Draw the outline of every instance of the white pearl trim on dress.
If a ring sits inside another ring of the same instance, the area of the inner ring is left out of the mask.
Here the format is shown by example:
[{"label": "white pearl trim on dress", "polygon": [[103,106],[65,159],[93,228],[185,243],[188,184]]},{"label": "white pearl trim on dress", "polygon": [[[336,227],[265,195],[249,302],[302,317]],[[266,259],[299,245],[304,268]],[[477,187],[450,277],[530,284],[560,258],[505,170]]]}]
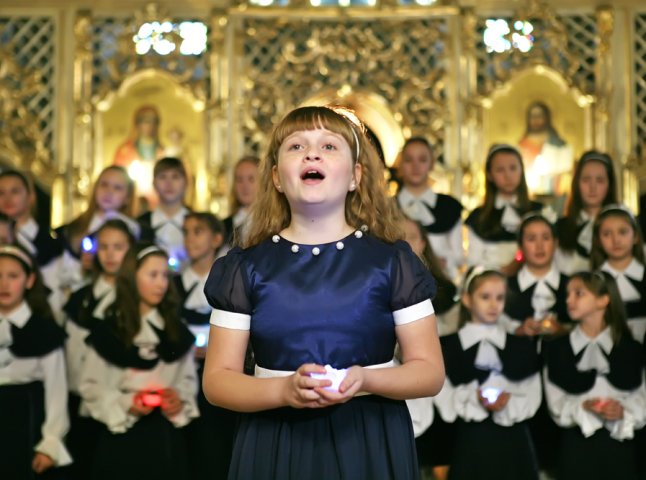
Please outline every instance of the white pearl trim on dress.
[{"label": "white pearl trim on dress", "polygon": [[[362,225],[359,230],[354,231],[354,236],[358,239],[363,237],[363,233],[368,231],[367,225]],[[336,249],[340,251],[344,249],[345,245],[343,241],[338,241],[335,245]],[[300,250],[300,246],[297,244],[292,244],[291,249],[292,253],[298,253]],[[318,247],[312,247],[312,255],[317,256],[321,253],[321,249]],[[272,242],[278,244],[281,238],[279,235],[272,235]]]}]

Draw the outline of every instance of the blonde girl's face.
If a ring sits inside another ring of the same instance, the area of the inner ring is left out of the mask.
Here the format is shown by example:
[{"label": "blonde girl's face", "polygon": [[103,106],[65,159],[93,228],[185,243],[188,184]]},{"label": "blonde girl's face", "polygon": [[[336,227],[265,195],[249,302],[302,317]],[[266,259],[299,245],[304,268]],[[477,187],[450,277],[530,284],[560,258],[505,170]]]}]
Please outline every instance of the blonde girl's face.
[{"label": "blonde girl's face", "polygon": [[515,195],[520,187],[522,176],[522,170],[520,162],[517,156],[513,153],[501,151],[495,154],[490,163],[490,168],[487,177],[496,187],[499,193],[509,196]]},{"label": "blonde girl's face", "polygon": [[14,311],[22,302],[24,298],[26,290],[32,287],[35,279],[33,274],[27,274],[18,260],[7,256],[0,256],[0,312],[5,314]]},{"label": "blonde girl's face", "polygon": [[471,314],[472,322],[482,324],[496,324],[504,309],[506,292],[506,286],[505,282],[502,278],[494,277],[489,277],[480,282],[471,294],[465,292],[462,299]]},{"label": "blonde girl's face", "polygon": [[128,236],[120,230],[112,228],[104,228],[97,237],[97,252],[98,260],[105,275],[112,277],[116,276],[120,268],[124,258],[130,247]]},{"label": "blonde girl's face", "polygon": [[97,181],[95,192],[95,199],[98,209],[103,212],[113,212],[122,210],[127,204],[129,200],[128,180],[122,172],[115,170],[107,170],[102,173]]},{"label": "blonde girl's face", "polygon": [[160,304],[167,292],[169,285],[169,272],[168,261],[165,256],[152,254],[144,258],[136,272],[136,283],[140,301],[140,305],[145,310],[149,310],[154,308]]},{"label": "blonde girl's face", "polygon": [[355,189],[360,180],[361,167],[355,164],[350,147],[343,136],[325,129],[297,131],[285,138],[278,151],[278,161],[273,170],[273,178],[276,188],[284,193],[292,209],[312,206],[324,208],[344,206],[348,192]]},{"label": "blonde girl's face", "polygon": [[579,189],[584,208],[600,208],[603,204],[604,200],[608,194],[609,186],[609,181],[606,169],[603,163],[596,161],[590,161],[582,167],[579,183]]},{"label": "blonde girl's face", "polygon": [[569,282],[567,286],[567,298],[566,302],[569,316],[574,320],[580,321],[584,321],[594,315],[604,311],[608,303],[608,296],[603,296],[597,297],[587,288],[584,282],[580,278],[574,277]]},{"label": "blonde girl's face", "polygon": [[551,265],[554,255],[556,247],[556,241],[549,226],[541,221],[536,221],[526,225],[523,230],[522,247],[522,251],[526,262],[529,267],[542,268]]},{"label": "blonde girl's face", "polygon": [[235,170],[234,175],[234,192],[237,199],[241,206],[246,207],[250,206],[252,204],[256,197],[258,186],[258,166],[252,162],[245,161],[239,164]]},{"label": "blonde girl's face", "polygon": [[402,226],[404,231],[405,236],[405,240],[410,246],[413,251],[418,257],[422,257],[424,251],[425,245],[424,240],[418,227],[417,224],[407,219],[402,222]]},{"label": "blonde girl's face", "polygon": [[29,192],[22,181],[18,178],[14,176],[5,176],[0,179],[0,211],[14,220],[29,214],[31,203],[31,197]]},{"label": "blonde girl's face", "polygon": [[632,257],[633,253],[633,248],[637,241],[635,231],[631,223],[625,218],[618,216],[608,216],[602,220],[598,230],[599,240],[603,250],[608,258],[615,261],[626,260]]},{"label": "blonde girl's face", "polygon": [[432,153],[426,145],[420,142],[412,142],[406,146],[402,152],[401,161],[399,168],[399,173],[405,186],[414,187],[421,187],[427,185],[429,173],[433,167],[434,159]]}]

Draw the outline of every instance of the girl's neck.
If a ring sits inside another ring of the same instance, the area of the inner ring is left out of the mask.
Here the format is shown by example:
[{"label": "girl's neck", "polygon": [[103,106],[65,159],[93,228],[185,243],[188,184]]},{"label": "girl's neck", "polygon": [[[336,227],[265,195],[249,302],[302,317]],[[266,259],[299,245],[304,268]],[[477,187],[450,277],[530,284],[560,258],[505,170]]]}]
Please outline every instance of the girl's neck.
[{"label": "girl's neck", "polygon": [[339,240],[347,236],[353,231],[353,227],[349,226],[346,221],[344,208],[339,211],[328,214],[316,214],[316,212],[296,212],[292,211],[292,216],[290,224],[280,234],[287,239],[295,243],[308,244],[317,244],[328,243]]},{"label": "girl's neck", "polygon": [[526,264],[528,269],[530,273],[536,277],[540,278],[544,277],[550,272],[551,268],[551,263],[544,266],[538,266]]},{"label": "girl's neck", "polygon": [[505,193],[500,190],[498,190],[496,194],[499,197],[504,200],[509,201],[514,200],[516,196],[517,198],[517,194],[516,192],[512,193]]},{"label": "girl's neck", "polygon": [[405,185],[406,190],[412,194],[413,196],[418,197],[422,196],[430,187],[427,183],[421,183],[423,184],[415,185]]},{"label": "girl's neck", "polygon": [[139,312],[141,317],[143,317],[149,313],[154,309],[154,307],[144,302],[140,302],[139,305]]},{"label": "girl's neck", "polygon": [[15,227],[17,231],[19,229],[24,225],[32,218],[30,212],[28,211],[18,216],[15,220]]},{"label": "girl's neck", "polygon": [[0,315],[3,316],[8,316],[19,308],[24,300],[21,300],[18,304],[11,306],[7,308],[0,308]]},{"label": "girl's neck", "polygon": [[622,258],[617,258],[613,259],[609,258],[607,260],[609,265],[614,269],[621,272],[625,270],[630,264],[634,258],[632,254]]},{"label": "girl's neck", "polygon": [[191,268],[197,275],[202,276],[206,275],[209,273],[215,259],[215,251],[199,258],[194,261],[191,261]]},{"label": "girl's neck", "polygon": [[181,199],[171,203],[164,203],[160,202],[158,205],[159,209],[168,217],[172,217],[180,211],[183,207],[183,203]]},{"label": "girl's neck", "polygon": [[584,210],[588,215],[591,219],[595,219],[601,209],[601,206],[586,206],[585,205]]},{"label": "girl's neck", "polygon": [[106,283],[113,286],[116,284],[116,274],[114,275],[110,274],[106,274],[105,272],[101,274],[101,277],[105,283]]},{"label": "girl's neck", "polygon": [[580,327],[584,334],[589,338],[596,338],[606,327],[604,320],[604,310],[600,310],[591,313],[586,317],[582,319],[581,318]]}]

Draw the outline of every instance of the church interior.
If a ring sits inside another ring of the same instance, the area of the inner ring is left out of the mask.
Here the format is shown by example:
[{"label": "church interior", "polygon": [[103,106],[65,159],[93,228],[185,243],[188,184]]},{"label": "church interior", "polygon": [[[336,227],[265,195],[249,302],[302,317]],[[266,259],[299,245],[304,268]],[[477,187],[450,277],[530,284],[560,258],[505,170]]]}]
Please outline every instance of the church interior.
[{"label": "church interior", "polygon": [[[483,189],[482,166],[487,148],[494,143],[521,145],[528,130],[531,106],[539,100],[564,148],[554,148],[533,165],[530,158],[542,153],[534,146],[524,153],[532,195],[549,199],[560,210],[574,160],[590,148],[612,155],[624,203],[638,212],[639,192],[644,190],[646,125],[646,7],[638,0],[591,2],[392,0],[255,0],[235,2],[198,0],[189,2],[100,1],[4,0],[0,9],[0,157],[2,164],[31,172],[38,187],[41,218],[56,228],[84,209],[92,182],[105,165],[129,161],[126,145],[139,135],[137,117],[152,117],[156,145],[131,157],[162,154],[181,156],[190,168],[192,179],[191,205],[226,217],[229,208],[227,196],[233,163],[244,155],[262,155],[265,140],[273,124],[290,109],[299,105],[334,103],[352,108],[378,139],[387,165],[392,167],[406,138],[421,135],[433,144],[440,162],[431,179],[437,191],[453,194],[469,209],[477,205]],[[143,161],[129,166],[145,205],[150,173]]]}]

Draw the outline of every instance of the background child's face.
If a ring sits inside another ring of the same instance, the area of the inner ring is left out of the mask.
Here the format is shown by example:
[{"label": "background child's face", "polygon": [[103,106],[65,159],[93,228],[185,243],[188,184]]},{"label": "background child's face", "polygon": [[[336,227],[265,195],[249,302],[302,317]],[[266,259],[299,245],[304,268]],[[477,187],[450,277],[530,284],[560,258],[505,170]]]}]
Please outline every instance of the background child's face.
[{"label": "background child's face", "polygon": [[166,257],[152,254],[146,257],[142,262],[136,272],[136,283],[140,301],[146,308],[154,308],[161,303],[168,289],[169,283],[169,269]]},{"label": "background child's face", "polygon": [[617,216],[608,216],[601,221],[598,233],[600,242],[603,250],[609,259],[614,260],[623,260],[631,257],[633,248],[637,239],[632,225],[627,219]]},{"label": "background child's face", "polygon": [[463,296],[463,301],[471,313],[473,323],[496,324],[504,309],[506,290],[506,286],[503,279],[496,277],[489,277],[482,281],[471,294],[465,293]]},{"label": "background child's face", "polygon": [[19,178],[12,176],[0,177],[0,211],[11,218],[16,219],[28,213],[30,208],[30,195],[24,184]]},{"label": "background child's face", "polygon": [[499,193],[510,196],[516,194],[521,182],[521,178],[522,174],[521,165],[518,158],[515,154],[508,152],[497,152],[491,160],[489,172],[487,174],[488,179],[495,185]]},{"label": "background child's face", "polygon": [[186,178],[181,172],[176,169],[169,169],[161,172],[154,178],[153,185],[158,195],[161,202],[167,204],[172,203],[183,202],[187,184]]},{"label": "background child's face", "polygon": [[258,168],[253,162],[242,162],[236,167],[234,174],[234,189],[235,195],[238,201],[243,207],[247,207],[252,204],[256,197],[258,185]]},{"label": "background child's face", "polygon": [[410,245],[412,250],[418,257],[422,257],[424,251],[425,245],[424,240],[418,227],[415,223],[407,219],[405,219],[402,223],[403,228],[405,236],[405,241]]},{"label": "background child's face", "polygon": [[542,221],[536,221],[526,225],[523,230],[522,247],[522,251],[526,262],[529,267],[541,268],[550,265],[552,262],[556,246],[556,242],[551,229]]},{"label": "background child's face", "polygon": [[605,166],[600,162],[594,161],[590,161],[582,167],[579,183],[579,189],[584,207],[593,208],[597,208],[601,207],[609,189],[609,181]]},{"label": "background child's face", "polygon": [[26,273],[19,261],[13,258],[5,256],[0,256],[0,310],[4,313],[8,313],[16,309],[24,299],[25,291],[33,285],[34,280],[34,276]]},{"label": "background child's face", "polygon": [[591,315],[603,310],[607,307],[608,300],[607,296],[597,297],[588,289],[580,278],[575,277],[570,280],[567,286],[567,307],[569,316],[574,320],[583,320],[587,318]]},{"label": "background child's face", "polygon": [[129,199],[128,182],[123,173],[115,170],[107,170],[102,173],[99,178],[95,190],[95,200],[97,205],[100,210],[105,212],[110,211],[119,211],[126,205]]},{"label": "background child's face", "polygon": [[97,240],[97,254],[99,263],[102,267],[103,273],[109,276],[116,276],[120,268],[124,258],[130,246],[128,236],[123,232],[117,229],[111,228],[105,228],[99,234]]},{"label": "background child's face", "polygon": [[221,245],[223,240],[222,235],[211,231],[205,223],[195,218],[189,218],[185,220],[183,228],[185,249],[190,260],[195,261],[209,255],[214,254],[216,249]]},{"label": "background child's face", "polygon": [[411,142],[403,151],[401,161],[399,168],[399,174],[405,186],[416,187],[426,186],[428,182],[428,176],[433,167],[434,161],[433,155],[426,145],[420,142]]}]

